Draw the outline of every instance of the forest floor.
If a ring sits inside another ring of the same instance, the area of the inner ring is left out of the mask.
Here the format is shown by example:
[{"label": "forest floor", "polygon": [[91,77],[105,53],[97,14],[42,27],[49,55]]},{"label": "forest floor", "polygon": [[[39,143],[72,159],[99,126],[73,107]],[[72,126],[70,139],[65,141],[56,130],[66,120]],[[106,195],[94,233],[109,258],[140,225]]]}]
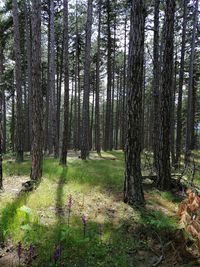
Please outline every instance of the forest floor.
[{"label": "forest floor", "polygon": [[[0,193],[0,266],[10,267],[21,266],[28,266],[49,267],[53,266],[86,267],[100,266],[107,267],[129,267],[134,266],[138,267],[159,266],[200,266],[199,258],[183,247],[184,239],[183,231],[179,226],[177,213],[179,204],[182,198],[178,193],[161,192],[152,186],[151,182],[147,180],[144,185],[145,191],[146,207],[142,210],[134,209],[123,202],[123,186],[124,160],[122,151],[114,151],[107,153],[102,153],[101,157],[95,153],[91,153],[90,160],[82,162],[74,152],[69,153],[68,166],[64,168],[58,165],[58,160],[51,158],[44,158],[43,178],[37,189],[31,192],[21,192],[22,184],[29,179],[30,161],[29,157],[21,164],[17,164],[11,157],[4,159],[4,191]],[[200,180],[198,172],[195,179]]]}]

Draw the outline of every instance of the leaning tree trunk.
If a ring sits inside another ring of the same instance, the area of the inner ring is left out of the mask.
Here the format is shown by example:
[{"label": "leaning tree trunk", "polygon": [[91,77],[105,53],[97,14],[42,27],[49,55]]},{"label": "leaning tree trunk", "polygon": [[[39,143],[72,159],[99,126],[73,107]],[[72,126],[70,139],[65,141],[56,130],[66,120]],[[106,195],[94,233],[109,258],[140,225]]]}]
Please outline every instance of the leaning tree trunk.
[{"label": "leaning tree trunk", "polygon": [[194,106],[193,87],[193,79],[194,65],[195,47],[196,31],[198,20],[198,0],[196,0],[193,23],[192,37],[191,52],[190,57],[189,74],[189,78],[188,95],[187,112],[187,116],[186,135],[186,146],[185,157],[185,161],[188,162],[192,147],[192,136],[193,128],[194,114],[193,109],[194,111]]},{"label": "leaning tree trunk", "polygon": [[32,0],[32,160],[31,179],[35,181],[39,181],[41,179],[42,175],[43,148],[43,98],[41,84],[41,0]]},{"label": "leaning tree trunk", "polygon": [[64,0],[64,7],[63,11],[64,15],[63,16],[64,36],[64,83],[64,113],[63,132],[62,146],[61,151],[60,164],[65,165],[66,165],[67,161],[67,152],[68,146],[69,140],[68,142],[69,136],[69,129],[68,131],[69,123],[69,82],[68,55],[68,0]]},{"label": "leaning tree trunk", "polygon": [[91,44],[91,40],[92,20],[92,0],[88,0],[87,20],[86,25],[86,38],[85,51],[84,72],[84,88],[83,103],[82,122],[83,120],[82,131],[82,139],[81,154],[81,158],[85,160],[89,155],[89,104],[90,84],[90,66],[91,60],[90,56]]},{"label": "leaning tree trunk", "polygon": [[171,181],[171,175],[170,152],[170,137],[171,115],[171,105],[173,86],[173,53],[174,31],[174,24],[175,4],[175,0],[167,0],[166,3],[165,17],[164,34],[164,46],[163,57],[162,80],[161,96],[160,119],[160,130],[159,147],[158,170],[158,180],[157,185],[160,189],[165,190],[169,189]]},{"label": "leaning tree trunk", "polygon": [[142,102],[143,80],[143,72],[144,50],[144,34],[145,16],[145,12],[144,1],[138,0],[132,0],[131,18],[130,35],[129,55],[128,62],[128,86],[127,109],[127,136],[125,150],[125,172],[124,195],[124,201],[132,205],[136,205],[140,206],[144,205],[144,198],[142,186],[141,165],[141,137],[142,127],[141,123],[142,119]]},{"label": "leaning tree trunk", "polygon": [[16,64],[15,69],[16,89],[16,161],[18,162],[22,162],[23,160],[23,124],[22,103],[22,81],[21,60],[21,56],[20,39],[19,24],[18,11],[18,7],[17,0],[13,0],[12,3],[13,20],[14,32],[14,40],[15,60]]}]

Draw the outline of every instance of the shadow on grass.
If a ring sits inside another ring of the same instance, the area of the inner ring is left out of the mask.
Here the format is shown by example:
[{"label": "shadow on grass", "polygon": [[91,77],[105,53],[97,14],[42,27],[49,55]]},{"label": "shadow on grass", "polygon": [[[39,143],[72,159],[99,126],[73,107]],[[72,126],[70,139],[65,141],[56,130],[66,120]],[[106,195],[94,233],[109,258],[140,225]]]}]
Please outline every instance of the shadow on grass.
[{"label": "shadow on grass", "polygon": [[63,198],[64,192],[64,186],[67,182],[67,177],[68,167],[62,167],[62,171],[59,177],[56,193],[56,214],[58,221],[58,223],[64,223],[64,217],[65,213],[64,208],[64,202]]}]

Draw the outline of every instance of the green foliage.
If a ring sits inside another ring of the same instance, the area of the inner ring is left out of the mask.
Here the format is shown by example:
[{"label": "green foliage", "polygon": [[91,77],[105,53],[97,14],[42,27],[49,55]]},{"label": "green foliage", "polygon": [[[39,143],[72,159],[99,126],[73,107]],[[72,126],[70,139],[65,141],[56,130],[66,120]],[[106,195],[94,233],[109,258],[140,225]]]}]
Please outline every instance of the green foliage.
[{"label": "green foliage", "polygon": [[154,210],[156,211],[153,211],[146,213],[142,216],[142,223],[149,226],[154,230],[156,231],[169,230],[175,230],[177,226],[176,220],[173,218],[169,216],[158,210]]}]

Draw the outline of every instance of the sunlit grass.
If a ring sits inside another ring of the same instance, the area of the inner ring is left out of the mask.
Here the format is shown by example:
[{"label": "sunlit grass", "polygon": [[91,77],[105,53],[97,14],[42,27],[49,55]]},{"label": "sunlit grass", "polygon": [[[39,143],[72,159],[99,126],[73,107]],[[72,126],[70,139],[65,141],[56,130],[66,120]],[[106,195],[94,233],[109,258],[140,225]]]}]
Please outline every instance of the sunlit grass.
[{"label": "sunlit grass", "polygon": [[[60,166],[58,160],[53,158],[44,158],[43,178],[39,186],[35,191],[14,198],[5,194],[0,199],[0,223],[1,225],[0,238],[7,240],[8,236],[16,246],[20,240],[26,248],[31,244],[35,245],[39,255],[35,262],[36,266],[55,266],[51,262],[52,256],[56,245],[60,244],[64,247],[63,256],[63,260],[69,263],[69,266],[81,266],[84,261],[87,266],[137,266],[135,260],[130,256],[128,252],[138,246],[140,241],[131,235],[126,231],[126,227],[135,227],[133,225],[144,224],[158,230],[168,228],[172,230],[174,222],[166,211],[172,209],[168,204],[174,201],[173,197],[170,193],[154,191],[148,193],[147,203],[152,207],[161,206],[162,210],[157,210],[155,215],[150,208],[149,216],[144,217],[143,214],[123,203],[124,156],[122,151],[114,151],[109,153],[103,152],[100,157],[95,153],[92,154],[90,160],[84,161],[74,157],[69,158],[67,167]],[[12,176],[15,180],[19,175],[28,180],[31,166],[30,159],[21,164],[17,164],[14,160],[6,159],[4,162],[4,179]],[[70,227],[68,227],[68,201],[70,194],[73,199],[72,211],[70,217]],[[84,214],[87,219],[87,226],[86,237],[83,236],[83,224],[81,218]],[[161,222],[158,221],[161,216]]]}]

